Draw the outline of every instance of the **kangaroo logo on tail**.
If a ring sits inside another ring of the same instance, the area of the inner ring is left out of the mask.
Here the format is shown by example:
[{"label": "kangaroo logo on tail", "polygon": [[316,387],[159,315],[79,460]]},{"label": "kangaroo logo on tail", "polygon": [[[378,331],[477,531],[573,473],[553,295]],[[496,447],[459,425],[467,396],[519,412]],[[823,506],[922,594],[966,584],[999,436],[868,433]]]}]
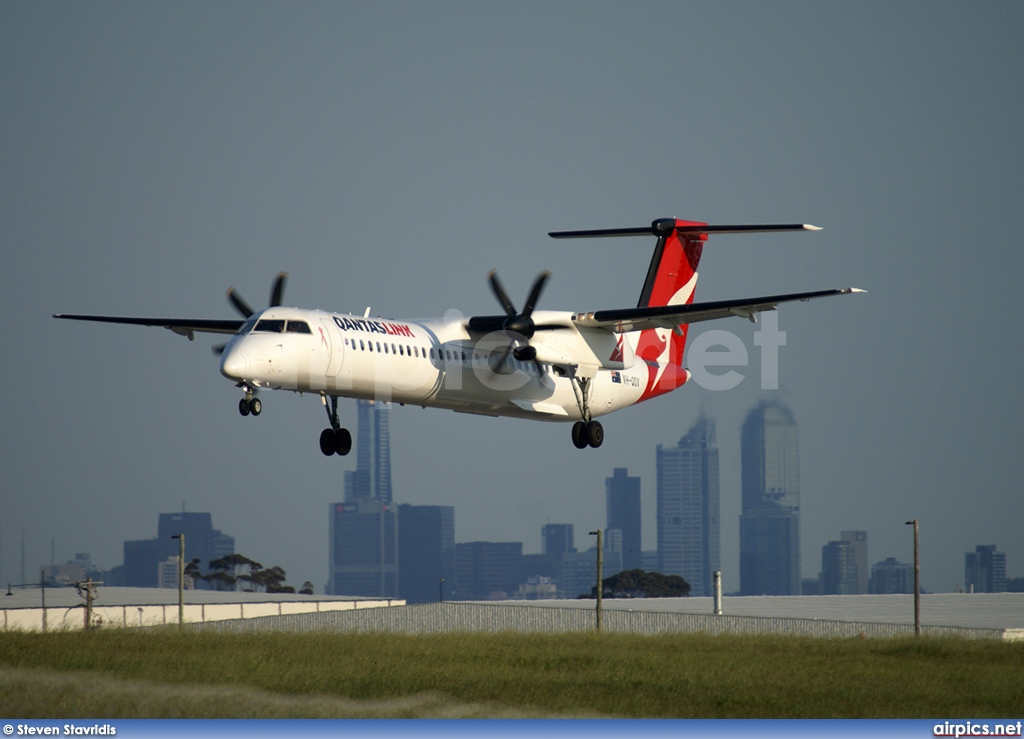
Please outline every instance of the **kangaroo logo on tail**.
[{"label": "kangaroo logo on tail", "polygon": [[[707,226],[705,223],[674,219],[662,219],[651,225],[659,237],[638,306],[648,307],[692,304],[698,275],[698,268],[707,234],[694,231],[695,227]],[[673,330],[658,328],[641,330],[636,350],[637,355],[648,364],[649,374],[647,385],[641,397],[645,400],[676,389],[688,380],[691,374],[682,367],[688,326],[684,325]],[[687,227],[684,233],[676,229]]]}]

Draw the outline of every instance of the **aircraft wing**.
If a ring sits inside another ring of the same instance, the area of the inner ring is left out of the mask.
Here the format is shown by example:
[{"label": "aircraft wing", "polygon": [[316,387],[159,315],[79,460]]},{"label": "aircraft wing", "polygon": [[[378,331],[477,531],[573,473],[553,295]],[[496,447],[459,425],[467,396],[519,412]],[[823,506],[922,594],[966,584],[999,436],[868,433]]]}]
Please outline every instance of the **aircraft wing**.
[{"label": "aircraft wing", "polygon": [[605,328],[620,332],[625,332],[655,328],[673,329],[680,325],[734,316],[745,317],[754,322],[754,314],[773,309],[783,302],[808,301],[815,298],[865,292],[856,288],[838,289],[682,305],[603,310],[590,313],[575,313],[572,319],[577,326],[591,328]]},{"label": "aircraft wing", "polygon": [[104,316],[69,314],[54,314],[53,318],[136,325],[164,327],[177,334],[188,337],[190,341],[194,339],[194,332],[228,334],[234,334],[241,328],[244,322],[238,319],[219,320],[215,319],[178,319]]}]

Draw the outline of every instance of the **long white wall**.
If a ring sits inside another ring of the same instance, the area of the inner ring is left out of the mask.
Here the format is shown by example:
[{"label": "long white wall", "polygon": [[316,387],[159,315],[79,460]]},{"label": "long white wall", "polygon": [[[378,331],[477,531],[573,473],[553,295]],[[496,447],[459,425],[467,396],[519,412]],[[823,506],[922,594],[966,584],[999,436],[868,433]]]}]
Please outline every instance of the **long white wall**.
[{"label": "long white wall", "polygon": [[[357,610],[405,605],[405,601],[387,599],[347,601],[332,600],[320,601],[243,602],[216,604],[185,604],[183,620],[187,623],[203,623],[217,621],[307,613]],[[1,610],[3,630],[42,631],[81,629],[85,627],[85,606],[69,607],[23,608]],[[178,623],[178,605],[174,604],[152,605],[95,606],[92,610],[92,625],[102,627],[154,626]]]}]

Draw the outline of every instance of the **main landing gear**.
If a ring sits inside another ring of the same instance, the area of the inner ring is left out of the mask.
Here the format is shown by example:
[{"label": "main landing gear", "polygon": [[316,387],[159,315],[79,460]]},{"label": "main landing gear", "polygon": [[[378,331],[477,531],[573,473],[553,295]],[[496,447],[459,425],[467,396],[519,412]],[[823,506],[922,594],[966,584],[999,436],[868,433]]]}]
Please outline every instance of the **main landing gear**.
[{"label": "main landing gear", "polygon": [[577,449],[583,449],[589,446],[595,448],[600,447],[603,442],[604,435],[603,428],[600,422],[591,420],[590,422],[578,421],[573,425],[572,432],[572,440]]},{"label": "main landing gear", "polygon": [[592,378],[579,376],[574,373],[570,376],[578,407],[583,419],[574,423],[572,430],[572,440],[575,447],[579,449],[583,449],[588,447],[597,448],[602,445],[604,437],[603,427],[600,422],[592,420],[589,405]]},{"label": "main landing gear", "polygon": [[319,442],[321,451],[326,457],[336,454],[340,456],[345,456],[351,451],[352,443],[351,433],[346,429],[341,427],[337,411],[338,397],[330,396],[330,407],[328,407],[328,400],[326,394],[321,393],[321,399],[327,413],[331,427],[324,429],[321,433]]}]

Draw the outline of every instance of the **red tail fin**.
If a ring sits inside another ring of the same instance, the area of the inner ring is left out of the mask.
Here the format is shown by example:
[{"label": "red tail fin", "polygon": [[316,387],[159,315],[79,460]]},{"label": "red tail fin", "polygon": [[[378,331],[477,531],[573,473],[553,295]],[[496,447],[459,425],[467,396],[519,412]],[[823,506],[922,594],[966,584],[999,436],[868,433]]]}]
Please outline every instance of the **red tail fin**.
[{"label": "red tail fin", "polygon": [[[659,236],[638,307],[692,304],[703,246],[708,235],[693,229],[708,225],[704,223],[675,219],[663,219],[652,223],[652,230]],[[688,327],[684,325],[675,329],[648,329],[641,332],[635,353],[649,365],[650,375],[642,400],[676,389],[689,378],[689,373],[682,369],[682,364]]]}]

